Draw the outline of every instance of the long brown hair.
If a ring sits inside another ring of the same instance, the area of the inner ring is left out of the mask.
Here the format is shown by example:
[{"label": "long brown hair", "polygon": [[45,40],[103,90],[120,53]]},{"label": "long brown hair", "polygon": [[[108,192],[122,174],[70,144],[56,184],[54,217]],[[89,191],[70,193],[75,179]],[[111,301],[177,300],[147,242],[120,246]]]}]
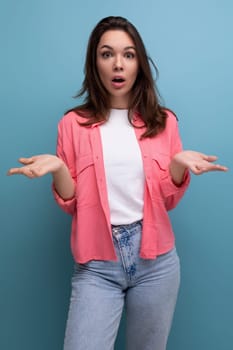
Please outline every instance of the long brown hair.
[{"label": "long brown hair", "polygon": [[107,91],[100,80],[96,63],[97,47],[102,35],[109,30],[123,30],[131,37],[135,45],[139,66],[138,74],[134,84],[129,102],[128,115],[130,123],[133,125],[132,116],[135,112],[139,113],[145,125],[146,129],[142,137],[153,137],[165,128],[166,120],[166,110],[159,104],[159,93],[152,75],[150,64],[152,64],[158,74],[157,68],[151,59],[147,55],[143,42],[136,28],[125,18],[117,16],[110,16],[103,19],[96,25],[91,34],[88,43],[84,71],[85,75],[82,87],[76,97],[80,97],[84,95],[84,103],[72,109],[70,109],[85,118],[87,118],[87,122],[81,124],[89,126],[94,123],[107,120],[111,108],[109,95]]}]

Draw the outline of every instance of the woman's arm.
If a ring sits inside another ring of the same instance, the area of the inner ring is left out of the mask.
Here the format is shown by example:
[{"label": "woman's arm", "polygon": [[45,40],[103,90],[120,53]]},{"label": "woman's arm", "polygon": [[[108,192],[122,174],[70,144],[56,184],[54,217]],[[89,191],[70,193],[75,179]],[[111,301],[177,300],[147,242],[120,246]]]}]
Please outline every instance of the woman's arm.
[{"label": "woman's arm", "polygon": [[29,178],[35,178],[43,176],[49,173],[52,174],[54,186],[59,195],[65,200],[70,199],[74,197],[75,187],[74,182],[72,178],[69,170],[63,160],[54,155],[46,154],[41,154],[43,155],[38,155],[27,158],[20,158],[19,161],[23,166],[16,168],[12,168],[8,171],[8,175],[12,175],[19,174],[27,176]]}]

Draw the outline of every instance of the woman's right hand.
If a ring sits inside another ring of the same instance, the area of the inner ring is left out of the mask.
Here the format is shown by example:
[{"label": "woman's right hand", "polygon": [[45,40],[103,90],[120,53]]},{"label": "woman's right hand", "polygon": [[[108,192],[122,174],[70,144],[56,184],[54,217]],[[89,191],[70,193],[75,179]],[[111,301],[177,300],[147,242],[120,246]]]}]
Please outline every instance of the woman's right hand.
[{"label": "woman's right hand", "polygon": [[12,168],[8,171],[7,175],[18,175],[16,174],[28,176],[26,177],[30,178],[34,178],[41,177],[49,173],[55,174],[57,172],[65,165],[61,159],[54,155],[46,154],[42,154],[40,155],[33,156],[29,158],[19,158],[19,162],[23,165],[20,167]]}]

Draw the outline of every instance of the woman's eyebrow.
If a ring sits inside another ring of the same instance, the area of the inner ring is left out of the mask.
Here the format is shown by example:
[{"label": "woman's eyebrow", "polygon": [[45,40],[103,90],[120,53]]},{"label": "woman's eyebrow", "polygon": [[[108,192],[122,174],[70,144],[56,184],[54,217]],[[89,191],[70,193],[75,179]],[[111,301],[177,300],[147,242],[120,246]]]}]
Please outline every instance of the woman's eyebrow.
[{"label": "woman's eyebrow", "polygon": [[[101,45],[100,49],[107,48],[111,50],[114,50],[114,48],[109,45],[106,44],[102,46]],[[132,49],[136,50],[137,49],[133,46],[127,46],[123,49],[126,50]]]},{"label": "woman's eyebrow", "polygon": [[132,49],[136,51],[136,48],[133,46],[128,46],[123,49],[126,50]]},{"label": "woman's eyebrow", "polygon": [[106,45],[101,46],[100,49],[107,48],[112,50],[113,48],[111,46],[104,44]]}]

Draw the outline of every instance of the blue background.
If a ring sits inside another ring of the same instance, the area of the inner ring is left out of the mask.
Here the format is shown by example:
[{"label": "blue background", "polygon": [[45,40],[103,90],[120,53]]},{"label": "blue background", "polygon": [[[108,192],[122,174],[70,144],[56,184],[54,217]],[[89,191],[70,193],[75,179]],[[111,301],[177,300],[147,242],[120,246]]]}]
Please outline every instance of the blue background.
[{"label": "blue background", "polygon": [[[6,177],[7,169],[17,165],[18,156],[29,156],[34,154],[55,152],[57,123],[66,109],[79,103],[72,98],[81,86],[86,44],[92,27],[103,17],[110,15],[123,15],[135,24],[143,38],[149,54],[156,62],[160,72],[158,85],[165,103],[177,113],[184,147],[218,155],[220,163],[227,165],[231,170],[227,173],[211,173],[198,177],[192,176],[192,183],[183,200],[171,215],[182,265],[182,282],[172,330],[167,350],[195,350],[199,349],[232,350],[233,336],[232,328],[233,322],[232,193],[232,133],[233,39],[233,5],[231,0],[177,0],[111,1],[39,0],[2,0],[0,12],[0,104],[1,108],[0,149],[1,166],[0,171],[1,202],[0,223],[0,349],[5,350],[23,349],[28,350],[61,350],[69,300],[70,280],[73,264],[69,244],[70,218],[59,209],[54,202],[50,189],[51,179],[50,174],[41,179],[30,180],[23,177]],[[124,333],[124,318],[117,341],[117,349],[123,349]]]}]

